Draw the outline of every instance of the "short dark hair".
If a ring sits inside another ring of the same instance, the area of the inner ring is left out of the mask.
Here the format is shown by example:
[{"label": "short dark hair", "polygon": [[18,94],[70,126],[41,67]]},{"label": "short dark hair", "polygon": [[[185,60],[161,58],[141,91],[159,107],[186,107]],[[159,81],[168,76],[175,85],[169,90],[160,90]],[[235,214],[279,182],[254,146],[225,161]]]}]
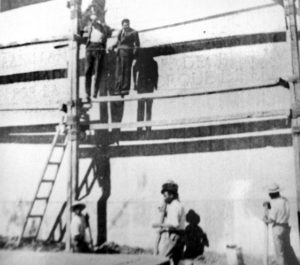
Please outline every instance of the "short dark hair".
[{"label": "short dark hair", "polygon": [[171,195],[173,195],[174,199],[179,199],[179,195],[177,191],[167,190],[163,191],[166,192],[170,194]]},{"label": "short dark hair", "polygon": [[123,23],[128,23],[129,25],[130,21],[130,20],[126,18],[121,21],[121,25],[125,24]]},{"label": "short dark hair", "polygon": [[275,199],[280,197],[280,193],[278,192],[274,192],[276,193],[269,193],[269,195],[271,199]]}]

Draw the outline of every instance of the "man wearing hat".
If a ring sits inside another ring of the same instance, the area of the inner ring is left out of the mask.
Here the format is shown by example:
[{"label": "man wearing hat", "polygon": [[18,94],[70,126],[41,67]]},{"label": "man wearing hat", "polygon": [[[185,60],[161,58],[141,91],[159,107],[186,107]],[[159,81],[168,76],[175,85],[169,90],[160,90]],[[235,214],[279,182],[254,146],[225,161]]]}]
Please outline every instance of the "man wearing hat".
[{"label": "man wearing hat", "polygon": [[288,200],[280,195],[280,188],[278,184],[274,183],[268,187],[268,193],[271,199],[271,202],[264,202],[263,206],[267,209],[268,214],[265,215],[263,219],[266,224],[271,224],[275,251],[277,262],[280,265],[295,265],[299,264],[296,257],[292,247],[290,243],[290,233],[291,227],[289,226],[290,208]]},{"label": "man wearing hat", "polygon": [[90,250],[87,242],[86,241],[85,233],[87,228],[88,228],[88,215],[83,216],[82,212],[84,208],[85,210],[85,204],[81,203],[75,203],[71,208],[72,212],[74,212],[71,223],[71,237],[73,252],[79,252],[83,253],[90,252]]},{"label": "man wearing hat", "polygon": [[164,218],[162,222],[158,224],[153,225],[154,228],[160,228],[159,232],[161,236],[160,239],[158,249],[158,254],[169,258],[172,265],[177,265],[182,257],[184,243],[183,234],[185,223],[185,217],[184,208],[179,200],[178,189],[178,185],[173,181],[168,181],[162,185],[162,189],[161,192],[163,196],[166,207],[162,210]]}]

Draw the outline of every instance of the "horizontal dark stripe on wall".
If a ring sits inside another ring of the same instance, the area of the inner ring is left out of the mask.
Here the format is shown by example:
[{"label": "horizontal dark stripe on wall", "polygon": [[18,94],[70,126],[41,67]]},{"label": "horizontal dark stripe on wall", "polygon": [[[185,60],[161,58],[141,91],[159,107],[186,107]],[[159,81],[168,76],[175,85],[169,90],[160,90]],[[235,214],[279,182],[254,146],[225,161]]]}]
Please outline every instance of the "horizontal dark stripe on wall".
[{"label": "horizontal dark stripe on wall", "polygon": [[[121,141],[155,140],[182,139],[187,139],[197,137],[217,136],[235,134],[257,132],[290,128],[291,125],[289,121],[285,119],[278,119],[276,120],[255,121],[238,123],[202,126],[186,128],[167,129],[153,130],[147,133],[139,133],[136,131],[125,131],[120,134],[119,139]],[[21,134],[24,133],[41,133],[54,132],[56,124],[48,124],[46,125],[16,126],[4,127],[0,128],[0,143],[17,143],[40,144],[47,144],[51,143],[53,136],[32,136]],[[88,142],[89,144],[96,143],[100,145],[107,143],[112,143],[110,139],[112,134],[107,131],[101,130],[97,130],[95,133],[95,137]]]},{"label": "horizontal dark stripe on wall", "polygon": [[[217,125],[202,126],[200,127],[185,128],[167,129],[153,130],[147,133],[147,139],[152,140],[158,140],[176,138],[186,138],[201,137],[214,136],[234,134],[254,132],[281,129],[290,128],[290,122],[286,119],[279,119],[277,120],[271,120],[237,123]],[[145,137],[145,133],[140,134],[134,131],[121,132],[120,140],[126,141],[135,140]],[[99,137],[101,140],[101,131],[98,131]]]},{"label": "horizontal dark stripe on wall", "polygon": [[[161,144],[121,146],[111,147],[101,150],[109,157],[126,157],[149,156],[183,154],[210,152],[225,151],[249,149],[255,149],[269,147],[292,147],[292,136],[287,134],[279,134],[277,135],[259,136],[240,138],[232,138],[200,141],[168,143]],[[80,157],[84,158],[93,156],[95,150],[91,148],[80,148]]]},{"label": "horizontal dark stripe on wall", "polygon": [[253,45],[271,43],[286,42],[286,32],[272,32],[270,33],[263,33],[243,35],[239,35],[224,37],[206,39],[182,42],[156,46],[143,49],[148,51],[155,56],[162,56],[195,51],[209,50],[211,49],[226,48],[240,46]]},{"label": "horizontal dark stripe on wall", "polygon": [[[286,41],[286,32],[273,32],[271,33],[264,33],[244,35],[240,35],[217,38],[206,39],[189,41],[155,46],[147,48],[141,48],[141,53],[145,52],[150,53],[153,57],[170,55],[190,52],[195,51],[200,51],[212,49],[225,48],[240,46],[282,42]],[[9,84],[19,82],[39,81],[44,80],[50,80],[62,78],[67,78],[67,69],[53,69],[55,70],[40,71],[7,75],[0,76],[0,85]],[[83,76],[84,74],[84,59],[81,59],[79,68],[80,70],[80,75]]]},{"label": "horizontal dark stripe on wall", "polygon": [[49,80],[65,78],[67,78],[67,69],[52,69],[54,70],[41,71],[29,72],[25,73],[21,73],[9,75],[0,76],[0,85],[15,83],[22,82],[29,82],[34,81]]}]

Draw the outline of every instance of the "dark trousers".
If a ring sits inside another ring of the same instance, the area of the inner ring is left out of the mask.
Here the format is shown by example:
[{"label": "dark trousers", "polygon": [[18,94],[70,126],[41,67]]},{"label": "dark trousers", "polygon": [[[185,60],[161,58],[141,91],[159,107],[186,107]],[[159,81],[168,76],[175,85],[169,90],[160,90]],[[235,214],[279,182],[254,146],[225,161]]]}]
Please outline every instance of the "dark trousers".
[{"label": "dark trousers", "polygon": [[133,58],[134,57],[130,54],[123,54],[121,51],[117,57],[116,74],[116,82],[115,93],[128,94],[130,89],[131,77],[131,69]]},{"label": "dark trousers", "polygon": [[181,235],[174,233],[173,233],[166,232],[162,233],[161,238],[159,249],[159,254],[166,257],[170,259],[172,265],[178,265],[178,264],[180,260],[183,256],[183,252],[184,244],[183,238]]},{"label": "dark trousers", "polygon": [[104,47],[98,50],[91,44],[86,50],[85,71],[85,80],[86,96],[89,97],[91,96],[91,87],[93,72],[95,75],[95,79],[94,96],[96,97],[98,93],[100,84],[101,74],[103,67],[105,52]]},{"label": "dark trousers", "polygon": [[[151,120],[152,112],[152,108],[153,100],[151,99],[142,99],[138,101],[137,117],[137,121],[145,121],[145,107],[146,109],[146,121],[150,121]],[[150,126],[146,127],[150,129]],[[140,126],[138,129],[142,129]]]},{"label": "dark trousers", "polygon": [[152,106],[153,100],[151,99],[142,99],[138,101],[138,109],[137,120],[140,121],[144,121],[145,119],[145,107],[146,109],[146,121],[150,121],[151,120],[152,112]]},{"label": "dark trousers", "polygon": [[281,226],[283,225],[275,225],[272,230],[274,245],[276,256],[276,260],[278,264],[279,265],[299,265],[297,258],[293,249],[290,243],[290,233],[291,227],[287,225]]},{"label": "dark trousers", "polygon": [[90,249],[88,245],[83,239],[77,238],[75,239],[74,240],[72,245],[73,251],[73,252],[78,253],[89,253],[90,251]]}]

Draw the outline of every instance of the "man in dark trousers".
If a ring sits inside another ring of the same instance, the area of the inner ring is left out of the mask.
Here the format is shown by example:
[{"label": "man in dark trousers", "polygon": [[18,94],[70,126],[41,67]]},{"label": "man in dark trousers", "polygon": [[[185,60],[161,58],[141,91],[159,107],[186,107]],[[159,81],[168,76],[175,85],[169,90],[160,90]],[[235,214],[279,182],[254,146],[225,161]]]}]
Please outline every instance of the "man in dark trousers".
[{"label": "man in dark trousers", "polygon": [[99,20],[94,9],[91,7],[90,16],[90,20],[87,26],[84,31],[85,31],[84,37],[88,38],[87,39],[86,46],[85,74],[85,80],[86,98],[88,102],[90,102],[91,92],[92,75],[95,74],[95,84],[94,88],[93,97],[96,98],[98,93],[99,89],[101,75],[102,69],[103,71],[104,58],[106,51],[106,46],[107,38],[111,36],[112,31],[104,22]]},{"label": "man in dark trousers", "polygon": [[278,184],[274,183],[268,188],[268,192],[271,199],[271,202],[264,202],[264,207],[270,211],[266,211],[266,214],[263,219],[266,224],[272,224],[272,229],[273,239],[276,257],[277,265],[297,265],[299,264],[293,249],[290,243],[290,232],[291,228],[289,224],[290,211],[290,207],[289,202],[286,198],[280,195],[280,188]]},{"label": "man in dark trousers", "polygon": [[119,33],[117,37],[117,41],[111,48],[113,49],[117,47],[116,73],[116,82],[115,89],[113,93],[115,95],[119,95],[123,96],[129,94],[131,77],[131,69],[133,60],[137,54],[137,50],[140,46],[139,35],[134,29],[130,28],[130,23],[129,19],[122,19],[122,29]]},{"label": "man in dark trousers", "polygon": [[[153,58],[148,52],[140,53],[135,64],[133,68],[133,72],[134,88],[139,94],[144,93],[153,93],[154,90],[157,89],[158,77],[158,67],[157,63]],[[153,99],[142,99],[138,101],[137,117],[137,121],[145,121],[145,107],[146,109],[146,120],[149,121],[151,120],[152,112],[152,107]],[[147,131],[151,129],[148,125]],[[138,131],[142,130],[141,126]]]}]

